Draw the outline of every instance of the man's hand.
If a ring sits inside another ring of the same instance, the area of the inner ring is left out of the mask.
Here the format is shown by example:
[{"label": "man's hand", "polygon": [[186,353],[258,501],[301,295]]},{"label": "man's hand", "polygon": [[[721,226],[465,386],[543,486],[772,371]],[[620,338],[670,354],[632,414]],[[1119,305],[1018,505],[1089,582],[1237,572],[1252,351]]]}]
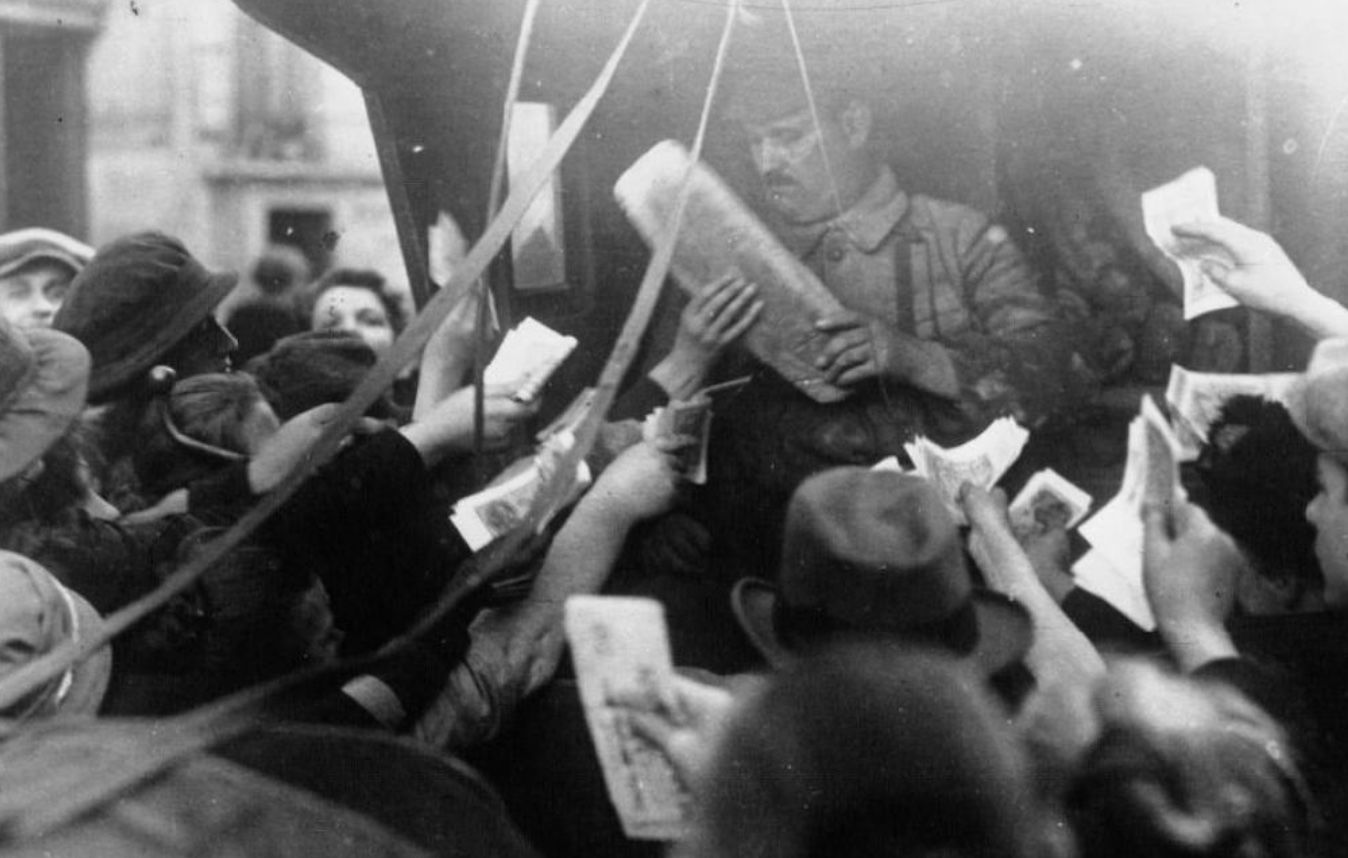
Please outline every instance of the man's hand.
[{"label": "man's hand", "polygon": [[757,319],[763,308],[763,302],[756,299],[757,287],[738,275],[727,274],[704,286],[688,303],[682,313],[673,351],[684,354],[710,365],[724,348],[744,334]]},{"label": "man's hand", "polygon": [[[325,430],[340,408],[338,404],[328,403],[298,414],[282,425],[275,434],[262,443],[247,465],[247,475],[250,488],[254,494],[265,494],[278,486],[298,464],[309,457],[313,444]],[[367,434],[382,429],[382,424],[370,418],[360,418],[352,428],[355,434]]]},{"label": "man's hand", "polygon": [[846,387],[874,378],[889,379],[945,398],[957,398],[960,393],[959,377],[951,355],[942,344],[907,335],[882,320],[870,318],[849,309],[816,320],[815,329],[830,336],[816,362],[816,368],[824,372],[830,384]]},{"label": "man's hand", "polygon": [[1144,534],[1144,584],[1159,630],[1184,670],[1190,671],[1214,659],[1237,654],[1224,625],[1234,606],[1237,577],[1247,564],[1231,537],[1215,526],[1202,509],[1184,501],[1172,505],[1150,504],[1143,510]]},{"label": "man's hand", "polygon": [[[459,389],[429,411],[424,418],[406,426],[401,430],[425,456],[432,452],[467,452],[472,449],[473,439],[474,386]],[[486,389],[483,401],[483,443],[485,449],[494,450],[508,446],[512,430],[535,414],[539,406],[538,402],[522,403],[510,397],[510,387],[492,387]]]},{"label": "man's hand", "polygon": [[673,508],[682,479],[676,469],[676,452],[692,442],[686,435],[670,438],[648,438],[624,451],[600,476],[586,497],[591,504],[601,504],[608,514],[630,525],[663,514]]},{"label": "man's hand", "polygon": [[1227,218],[1220,218],[1175,225],[1172,232],[1180,238],[1207,244],[1221,252],[1229,261],[1207,260],[1201,267],[1211,279],[1245,305],[1253,309],[1283,315],[1304,302],[1308,295],[1316,294],[1284,251],[1271,236]]},{"label": "man's hand", "polygon": [[850,386],[869,379],[888,375],[892,370],[897,338],[902,334],[882,322],[849,310],[845,310],[819,319],[815,325],[815,330],[831,335],[816,363],[816,368],[824,372],[829,382],[839,386]]},{"label": "man's hand", "polygon": [[639,703],[629,711],[630,724],[634,733],[652,744],[668,758],[684,785],[695,789],[705,781],[715,759],[716,750],[732,719],[735,708],[735,698],[726,690],[675,675],[664,700],[653,710]]},{"label": "man's hand", "polygon": [[757,297],[757,287],[738,275],[728,274],[707,284],[693,296],[682,312],[674,344],[670,352],[651,372],[651,378],[674,399],[687,398],[699,387],[723,350],[746,333],[760,317],[764,304]]}]

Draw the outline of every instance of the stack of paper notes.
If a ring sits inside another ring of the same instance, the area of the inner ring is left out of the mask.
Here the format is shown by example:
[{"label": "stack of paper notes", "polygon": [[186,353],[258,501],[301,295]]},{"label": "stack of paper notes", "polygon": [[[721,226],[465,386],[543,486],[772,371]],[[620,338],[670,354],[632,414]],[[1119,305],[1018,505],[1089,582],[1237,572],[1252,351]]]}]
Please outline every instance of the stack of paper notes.
[{"label": "stack of paper notes", "polygon": [[1172,503],[1184,497],[1179,478],[1179,440],[1149,395],[1143,399],[1140,414],[1130,423],[1127,459],[1120,492],[1080,527],[1079,532],[1091,544],[1091,550],[1075,563],[1072,570],[1078,585],[1107,601],[1137,625],[1149,631],[1155,628],[1155,620],[1146,596],[1143,578],[1143,510],[1146,505]]},{"label": "stack of paper notes", "polygon": [[1180,269],[1183,282],[1184,318],[1189,320],[1211,312],[1236,306],[1240,303],[1209,278],[1202,270],[1203,262],[1214,258],[1229,262],[1219,250],[1209,243],[1179,238],[1172,230],[1173,226],[1200,220],[1211,220],[1219,217],[1215,176],[1207,167],[1199,167],[1185,173],[1173,181],[1144,193],[1141,198],[1144,226],[1147,235]]},{"label": "stack of paper notes", "polygon": [[1197,458],[1203,444],[1208,442],[1210,429],[1219,416],[1225,403],[1234,396],[1247,395],[1286,404],[1287,391],[1299,373],[1247,374],[1223,374],[1194,372],[1173,364],[1165,395],[1175,420],[1175,429],[1181,445],[1181,461],[1191,461]]},{"label": "stack of paper notes", "polygon": [[979,436],[954,449],[945,449],[921,435],[903,446],[913,464],[915,473],[933,483],[958,523],[965,524],[966,520],[959,501],[961,487],[965,482],[990,490],[1020,455],[1029,437],[1029,432],[1010,417],[1002,417],[992,422]]},{"label": "stack of paper notes", "polygon": [[1008,507],[1008,514],[1013,529],[1017,534],[1040,533],[1059,528],[1069,530],[1077,525],[1089,511],[1092,501],[1089,494],[1053,470],[1046,468],[1033,475],[1027,482]]},{"label": "stack of paper notes", "polygon": [[[535,455],[520,460],[509,467],[484,489],[460,499],[451,511],[450,520],[470,549],[475,552],[524,523],[536,495],[549,475],[555,472],[561,459],[574,442],[574,437],[568,433],[559,433],[541,446]],[[582,459],[577,465],[571,495],[573,499],[592,482],[592,474]]]},{"label": "stack of paper notes", "polygon": [[676,840],[689,830],[691,797],[662,752],[632,733],[628,713],[630,707],[645,701],[652,710],[661,705],[674,673],[662,605],[651,599],[597,596],[572,596],[566,601],[564,623],[585,714],[609,794],[627,836],[636,839]]},{"label": "stack of paper notes", "polygon": [[491,386],[508,386],[513,388],[513,398],[525,403],[534,399],[552,374],[577,346],[578,342],[574,337],[564,336],[532,318],[527,318],[505,335],[491,363],[484,369],[484,384]]}]

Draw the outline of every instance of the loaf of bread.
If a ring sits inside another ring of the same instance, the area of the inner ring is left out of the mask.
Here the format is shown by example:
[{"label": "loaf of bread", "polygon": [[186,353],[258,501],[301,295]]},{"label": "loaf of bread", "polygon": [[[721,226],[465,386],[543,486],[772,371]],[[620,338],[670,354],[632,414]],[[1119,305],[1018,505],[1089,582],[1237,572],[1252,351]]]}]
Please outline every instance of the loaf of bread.
[{"label": "loaf of bread", "polygon": [[[835,402],[847,396],[849,391],[831,384],[814,365],[828,337],[814,329],[816,320],[844,308],[805,264],[793,256],[712,169],[698,162],[689,176],[691,186],[671,270],[680,286],[692,294],[723,274],[737,273],[757,286],[764,309],[743,340],[752,353],[817,402]],[[651,246],[674,214],[680,184],[688,169],[690,155],[680,143],[666,139],[652,148],[620,176],[613,193],[628,217]]]}]

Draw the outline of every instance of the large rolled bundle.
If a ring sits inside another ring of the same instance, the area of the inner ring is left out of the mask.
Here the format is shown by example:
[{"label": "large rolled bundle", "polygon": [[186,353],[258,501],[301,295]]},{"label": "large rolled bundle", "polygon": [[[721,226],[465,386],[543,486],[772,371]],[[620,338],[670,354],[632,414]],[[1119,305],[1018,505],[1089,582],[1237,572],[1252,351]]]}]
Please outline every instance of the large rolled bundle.
[{"label": "large rolled bundle", "polygon": [[[679,284],[691,294],[727,272],[736,272],[757,285],[764,308],[756,324],[745,334],[745,343],[753,354],[814,400],[825,403],[844,399],[849,392],[830,383],[814,365],[828,337],[813,328],[818,318],[844,309],[840,303],[805,265],[793,256],[710,167],[698,162],[691,172],[689,197],[671,268]],[[673,215],[681,182],[689,165],[689,152],[677,141],[667,140],[657,144],[630,167],[617,181],[613,193],[629,218],[651,246]]]}]

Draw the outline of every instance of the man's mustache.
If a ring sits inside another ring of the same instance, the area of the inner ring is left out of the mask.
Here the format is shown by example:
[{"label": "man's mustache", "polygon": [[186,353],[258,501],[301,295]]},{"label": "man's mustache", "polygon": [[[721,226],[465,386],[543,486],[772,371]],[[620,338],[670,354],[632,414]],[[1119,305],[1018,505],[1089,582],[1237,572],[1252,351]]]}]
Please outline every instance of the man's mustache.
[{"label": "man's mustache", "polygon": [[762,174],[762,180],[765,186],[769,188],[779,188],[797,185],[797,181],[788,173],[781,171],[771,171],[766,173]]}]

